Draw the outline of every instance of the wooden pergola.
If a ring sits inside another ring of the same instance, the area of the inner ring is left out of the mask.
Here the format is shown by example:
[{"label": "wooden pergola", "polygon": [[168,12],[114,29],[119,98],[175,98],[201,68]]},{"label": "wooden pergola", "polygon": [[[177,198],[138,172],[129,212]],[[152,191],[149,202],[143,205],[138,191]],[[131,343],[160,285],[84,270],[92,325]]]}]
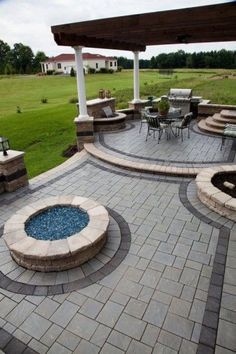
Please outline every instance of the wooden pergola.
[{"label": "wooden pergola", "polygon": [[59,25],[51,27],[52,32],[55,40],[58,45],[69,46],[81,46],[99,48],[114,49],[136,51],[145,51],[147,45],[156,45],[186,43],[214,42],[225,41],[234,41],[236,38],[236,1],[227,3],[197,7],[148,13],[126,16],[109,18],[82,22]]},{"label": "wooden pergola", "polygon": [[133,103],[140,103],[139,92],[139,51],[145,51],[147,45],[154,45],[209,42],[232,41],[236,41],[236,1],[226,3],[204,6],[172,10],[117,17],[74,23],[52,26],[51,29],[55,40],[58,45],[74,47],[75,51],[77,67],[77,73],[78,93],[80,108],[80,117],[84,119],[88,118],[86,104],[85,86],[83,74],[82,47],[90,47],[134,51],[134,98]]}]

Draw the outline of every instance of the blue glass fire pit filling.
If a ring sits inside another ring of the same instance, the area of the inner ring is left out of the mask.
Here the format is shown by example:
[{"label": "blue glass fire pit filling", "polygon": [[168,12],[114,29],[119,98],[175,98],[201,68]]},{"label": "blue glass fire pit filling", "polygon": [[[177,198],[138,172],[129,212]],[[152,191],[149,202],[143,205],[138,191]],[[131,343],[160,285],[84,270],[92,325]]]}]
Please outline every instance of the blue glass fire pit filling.
[{"label": "blue glass fire pit filling", "polygon": [[70,206],[56,206],[47,209],[34,216],[26,223],[25,228],[27,235],[39,240],[55,240],[64,239],[70,236],[79,232],[86,227],[89,221],[88,213],[84,211],[79,208]]}]

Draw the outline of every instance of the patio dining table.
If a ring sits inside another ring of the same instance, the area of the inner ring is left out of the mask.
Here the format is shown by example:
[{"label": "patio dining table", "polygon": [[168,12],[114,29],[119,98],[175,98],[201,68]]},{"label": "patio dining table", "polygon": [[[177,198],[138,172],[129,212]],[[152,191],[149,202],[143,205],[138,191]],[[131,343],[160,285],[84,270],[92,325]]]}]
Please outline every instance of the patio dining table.
[{"label": "patio dining table", "polygon": [[171,136],[172,133],[175,138],[176,136],[176,135],[173,129],[172,124],[172,123],[180,121],[183,119],[183,115],[181,113],[177,112],[167,112],[169,113],[165,116],[161,115],[158,113],[150,113],[151,116],[155,118],[159,119],[160,123],[168,125],[167,126],[167,138],[169,139]]}]

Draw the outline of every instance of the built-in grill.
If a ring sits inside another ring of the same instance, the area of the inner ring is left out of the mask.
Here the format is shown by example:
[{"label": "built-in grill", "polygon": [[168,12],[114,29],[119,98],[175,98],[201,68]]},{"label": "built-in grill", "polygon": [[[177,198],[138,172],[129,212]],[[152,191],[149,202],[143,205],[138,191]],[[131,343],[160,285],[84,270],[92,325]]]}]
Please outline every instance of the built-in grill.
[{"label": "built-in grill", "polygon": [[168,99],[172,108],[181,108],[181,112],[184,116],[186,113],[193,112],[194,116],[197,116],[197,106],[200,101],[201,101],[201,97],[197,96],[192,96],[192,89],[171,88],[169,91],[168,95],[165,95],[160,98],[168,98]]},{"label": "built-in grill", "polygon": [[171,88],[168,95],[168,99],[170,103],[171,106],[175,108],[181,108],[181,111],[182,115],[186,115],[185,114],[190,112],[190,107],[192,94],[192,90],[190,89],[179,89]]}]

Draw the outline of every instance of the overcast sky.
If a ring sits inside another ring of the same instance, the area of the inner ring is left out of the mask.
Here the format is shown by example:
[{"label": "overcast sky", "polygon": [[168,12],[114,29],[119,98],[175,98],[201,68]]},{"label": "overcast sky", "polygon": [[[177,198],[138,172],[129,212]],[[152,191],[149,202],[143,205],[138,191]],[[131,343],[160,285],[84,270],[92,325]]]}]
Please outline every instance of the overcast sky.
[{"label": "overcast sky", "polygon": [[[157,0],[56,0],[0,0],[0,38],[11,46],[15,43],[22,43],[31,47],[35,54],[39,49],[43,51],[49,56],[53,56],[62,53],[73,53],[73,49],[69,47],[65,47],[57,46],[53,39],[53,36],[50,29],[52,25],[110,17],[163,10],[189,7],[227,2],[223,0],[167,0],[163,1]],[[182,49],[188,52],[198,51],[217,50],[222,48],[236,50],[236,42],[227,42],[225,43],[208,43],[181,45],[149,46],[145,52],[141,53],[140,58],[149,58],[162,52],[168,52],[175,51]],[[108,50],[89,48],[85,48],[84,52],[98,53],[108,55],[125,56],[132,59],[132,53],[127,51]]]}]

